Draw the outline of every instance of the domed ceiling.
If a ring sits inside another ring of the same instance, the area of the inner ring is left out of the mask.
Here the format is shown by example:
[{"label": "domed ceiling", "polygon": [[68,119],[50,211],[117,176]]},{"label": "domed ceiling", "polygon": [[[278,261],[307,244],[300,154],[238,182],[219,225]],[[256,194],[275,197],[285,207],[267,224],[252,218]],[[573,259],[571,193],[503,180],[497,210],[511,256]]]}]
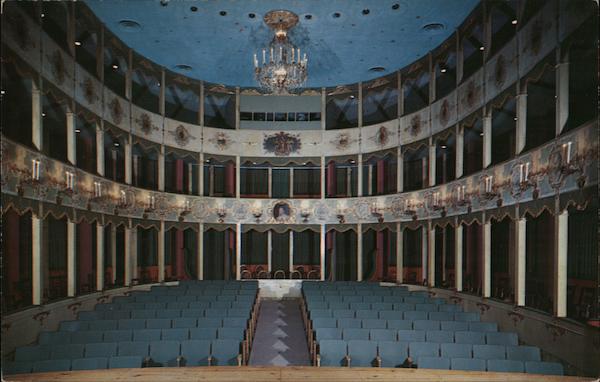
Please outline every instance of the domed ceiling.
[{"label": "domed ceiling", "polygon": [[407,65],[426,54],[452,34],[477,4],[477,0],[287,0],[230,0],[226,1],[158,0],[84,0],[108,28],[137,52],[173,71],[198,79],[231,86],[254,87],[253,54],[261,52],[273,39],[273,32],[263,21],[263,16],[273,9],[287,9],[299,15],[299,24],[289,32],[290,41],[308,55],[308,81],[306,87],[334,86],[368,80],[390,73]]}]

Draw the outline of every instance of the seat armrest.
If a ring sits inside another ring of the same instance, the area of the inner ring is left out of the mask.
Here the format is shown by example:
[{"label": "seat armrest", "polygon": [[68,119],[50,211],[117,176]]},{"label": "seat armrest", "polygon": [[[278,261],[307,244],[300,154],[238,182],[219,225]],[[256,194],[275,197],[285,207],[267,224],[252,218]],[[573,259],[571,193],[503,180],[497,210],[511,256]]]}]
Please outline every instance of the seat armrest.
[{"label": "seat armrest", "polygon": [[237,358],[238,366],[242,367],[240,366],[242,366],[242,362],[243,356],[240,354],[238,354]]},{"label": "seat armrest", "polygon": [[314,366],[319,367],[321,366],[321,358],[319,354],[317,354],[315,360],[316,358],[316,365]]},{"label": "seat armrest", "polygon": [[375,360],[376,362],[376,367],[379,367],[380,368],[382,364],[382,360],[380,356],[376,356]]},{"label": "seat armrest", "polygon": [[212,366],[213,361],[213,357],[212,356],[208,356],[208,366]]},{"label": "seat armrest", "polygon": [[345,356],[346,363],[346,367],[350,367],[351,361],[351,357],[348,355]]}]

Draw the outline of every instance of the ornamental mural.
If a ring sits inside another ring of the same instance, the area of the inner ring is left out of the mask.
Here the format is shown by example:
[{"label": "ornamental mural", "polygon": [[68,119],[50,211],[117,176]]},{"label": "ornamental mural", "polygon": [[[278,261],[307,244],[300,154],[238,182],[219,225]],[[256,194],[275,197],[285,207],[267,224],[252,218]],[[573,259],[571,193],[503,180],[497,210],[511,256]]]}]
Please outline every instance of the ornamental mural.
[{"label": "ornamental mural", "polygon": [[35,47],[35,43],[32,39],[30,35],[30,28],[23,15],[19,13],[11,13],[11,17],[9,17],[7,21],[13,38],[17,43],[19,47],[23,50],[27,50]]},{"label": "ornamental mural", "polygon": [[160,129],[158,127],[153,125],[149,115],[145,113],[143,113],[140,117],[135,119],[136,124],[139,126],[141,131],[146,135],[148,135],[152,133],[152,131],[156,131]]},{"label": "ornamental mural", "polygon": [[272,135],[265,134],[263,142],[263,150],[269,153],[273,153],[278,156],[285,156],[294,153],[298,152],[301,148],[301,142],[299,134],[293,135],[286,132],[280,132]]},{"label": "ornamental mural", "polygon": [[222,132],[218,132],[212,137],[208,139],[209,142],[215,146],[220,150],[223,151],[229,148],[232,143],[232,141],[230,137],[227,133]]},{"label": "ornamental mural", "polygon": [[334,145],[338,150],[343,151],[344,151],[349,148],[351,144],[357,141],[356,139],[351,138],[350,134],[346,133],[341,133],[337,135],[335,139],[330,141],[330,143]]},{"label": "ornamental mural", "polygon": [[65,73],[66,69],[63,57],[60,51],[58,49],[53,52],[53,54],[47,58],[50,60],[51,68],[52,75],[59,85],[63,83],[65,79]]},{"label": "ornamental mural", "polygon": [[93,80],[90,77],[86,77],[86,78],[80,85],[83,91],[83,94],[86,101],[90,104],[94,104],[98,98]]},{"label": "ornamental mural", "polygon": [[373,135],[370,139],[375,142],[378,146],[382,147],[386,145],[388,143],[390,136],[390,132],[385,126],[381,126],[377,131],[374,136]]},{"label": "ornamental mural", "polygon": [[123,114],[123,110],[118,98],[115,97],[110,103],[109,106],[110,112],[112,119],[117,125],[121,123],[122,122]]},{"label": "ornamental mural", "polygon": [[175,131],[170,131],[169,134],[171,134],[174,138],[176,143],[180,146],[186,146],[189,142],[191,140],[195,140],[196,138],[190,134],[186,128],[182,125],[181,124],[176,127]]}]

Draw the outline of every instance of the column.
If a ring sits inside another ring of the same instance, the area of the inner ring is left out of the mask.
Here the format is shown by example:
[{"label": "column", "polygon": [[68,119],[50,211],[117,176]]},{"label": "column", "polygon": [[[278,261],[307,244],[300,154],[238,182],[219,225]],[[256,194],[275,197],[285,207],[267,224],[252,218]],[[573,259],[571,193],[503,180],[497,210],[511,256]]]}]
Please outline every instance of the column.
[{"label": "column", "polygon": [[403,103],[404,99],[404,95],[402,85],[402,79],[401,72],[400,69],[397,73],[397,87],[398,91],[397,102],[397,114],[399,119],[404,113],[404,107]]},{"label": "column", "polygon": [[[111,265],[112,273],[111,271],[112,280],[112,284],[113,286],[116,282],[116,271],[117,267],[116,260],[116,247],[117,229],[115,225],[111,223]],[[120,265],[123,266],[123,264]]]},{"label": "column", "polygon": [[325,156],[321,156],[320,165],[320,198],[323,199],[325,198],[325,193],[326,191],[325,187],[326,183],[325,174]]},{"label": "column", "polygon": [[289,172],[289,192],[290,198],[293,198],[294,184],[294,171],[293,167],[290,167]]},{"label": "column", "polygon": [[[158,233],[158,244],[157,242],[158,248],[158,281],[162,283],[165,277],[165,234],[166,236],[165,227],[165,222],[161,220],[160,223],[160,229]],[[172,253],[171,259],[171,263],[173,266],[173,259],[174,257]],[[173,269],[172,272],[173,274]]]},{"label": "column", "polygon": [[71,111],[66,112],[67,149],[67,159],[72,165],[76,165],[76,151],[75,120],[75,116]]},{"label": "column", "polygon": [[526,279],[526,219],[522,218],[514,221],[515,227],[515,244],[516,259],[515,264],[516,268],[515,273],[515,304],[518,306],[525,306],[525,297],[526,287],[525,283]]},{"label": "column", "polygon": [[325,270],[326,262],[325,258],[326,250],[326,228],[325,224],[320,224],[320,280],[323,281],[325,280]]},{"label": "column", "polygon": [[76,292],[76,227],[75,223],[69,220],[67,223],[67,282],[68,290],[67,292],[69,297],[75,296]]},{"label": "column", "polygon": [[96,225],[96,290],[101,292],[104,288],[104,284],[105,282],[104,277],[105,265],[104,267],[105,250],[104,231],[105,227],[98,222]]},{"label": "column", "polygon": [[362,104],[363,94],[363,86],[362,82],[359,82],[358,85],[358,127],[362,127],[363,125],[363,111],[362,113],[363,108]]},{"label": "column", "polygon": [[436,252],[435,247],[436,242],[435,233],[435,228],[429,220],[427,227],[428,232],[427,237],[428,235],[428,250],[427,248],[428,254],[428,286],[433,287],[435,286],[435,271],[436,267],[435,256]]},{"label": "column", "polygon": [[204,158],[204,153],[199,153],[198,172],[198,195],[203,196],[204,196],[204,167],[205,163]]},{"label": "column", "polygon": [[527,94],[523,93],[516,96],[516,114],[517,118],[516,129],[516,149],[515,156],[521,153],[525,147],[526,141],[526,130],[527,108]]},{"label": "column", "polygon": [[403,159],[403,155],[402,151],[401,146],[398,146],[397,151],[397,192],[399,193],[403,191],[403,164],[404,166]]},{"label": "column", "polygon": [[204,110],[205,106],[204,102],[205,98],[205,90],[203,81],[200,81],[200,91],[199,106],[198,121],[200,126],[204,126]]},{"label": "column", "polygon": [[[557,95],[556,102],[556,136],[560,135],[567,121],[569,114],[569,62],[561,62],[556,67],[556,72]],[[557,49],[557,54],[560,54],[560,49]]]},{"label": "column", "polygon": [[456,134],[456,159],[455,161],[456,165],[455,169],[456,179],[460,178],[463,174],[464,148],[464,129],[461,125],[457,125]]},{"label": "column", "polygon": [[324,88],[321,88],[321,130],[326,130],[326,88],[322,87]]},{"label": "column", "polygon": [[34,214],[32,214],[32,301],[33,305],[41,305],[42,301],[42,279],[41,275],[42,271],[42,238],[43,220],[38,217]]},{"label": "column", "polygon": [[426,280],[428,276],[428,249],[429,249],[427,236],[429,231],[428,226],[421,226],[421,248],[422,254],[421,252],[422,262],[422,275],[421,273],[422,280]]},{"label": "column", "polygon": [[362,265],[363,257],[363,246],[362,227],[362,223],[358,223],[357,228],[357,281],[362,281],[363,277],[363,263]]},{"label": "column", "polygon": [[128,142],[125,143],[124,151],[125,159],[125,183],[131,186],[132,182],[132,138],[130,133],[128,139]]},{"label": "column", "polygon": [[272,269],[272,230],[268,230],[270,231],[267,231],[267,260],[268,272],[271,273]]},{"label": "column", "polygon": [[373,165],[369,163],[367,166],[368,166],[368,173],[367,192],[367,196],[369,196],[373,195],[372,181],[373,177]]},{"label": "column", "polygon": [[32,142],[35,148],[36,148],[40,151],[42,150],[43,138],[43,129],[42,120],[41,113],[42,115],[41,93],[34,80],[31,81],[32,87]]},{"label": "column", "polygon": [[363,169],[362,158],[362,154],[358,154],[357,166],[357,173],[358,171],[357,178],[357,196],[363,196]]},{"label": "column", "polygon": [[129,261],[131,262],[131,266],[132,272],[131,270],[132,279],[139,279],[138,260],[138,227],[133,227],[131,230],[131,256]]},{"label": "column", "polygon": [[483,283],[483,297],[487,298],[491,297],[491,222],[486,220],[484,215],[483,233],[482,231],[483,239]]},{"label": "column", "polygon": [[443,284],[443,285],[447,285],[446,283],[447,277],[446,273],[447,253],[447,233],[446,226],[442,227],[442,240],[441,245],[442,249],[441,264],[441,276]]},{"label": "column", "polygon": [[273,183],[273,171],[272,167],[269,167],[268,170],[268,197],[271,198],[272,198]]},{"label": "column", "polygon": [[461,37],[459,32],[457,28],[455,35],[456,35],[456,50],[457,54],[456,59],[456,82],[457,86],[462,82],[463,74],[463,51],[461,41]]},{"label": "column", "polygon": [[166,80],[165,71],[163,67],[161,70],[161,77],[159,87],[160,85],[159,100],[159,112],[163,118],[163,122],[164,122],[165,110],[165,98]]},{"label": "column", "polygon": [[102,127],[101,123],[96,123],[96,157],[97,173],[101,176],[105,176],[105,170],[104,147],[104,133]]},{"label": "column", "polygon": [[125,259],[125,267],[124,278],[125,276],[124,285],[130,287],[132,278],[132,266],[131,262],[132,252],[132,228],[128,226],[124,229]]},{"label": "column", "polygon": [[290,230],[289,235],[289,265],[290,279],[291,277],[291,272],[293,272],[294,268],[293,258],[294,250],[294,231]]},{"label": "column", "polygon": [[457,224],[454,231],[455,235],[455,288],[457,292],[461,292],[463,288],[462,282],[463,258],[463,228],[462,224]]},{"label": "column", "polygon": [[235,167],[236,165],[235,172],[235,177],[234,181],[235,185],[235,196],[236,198],[240,198],[240,156],[236,156],[236,162]]},{"label": "column", "polygon": [[428,184],[431,188],[431,186],[435,186],[436,182],[436,145],[430,137],[429,150],[429,159],[428,163],[429,167],[429,182]]},{"label": "column", "polygon": [[484,115],[483,120],[483,164],[482,162],[483,168],[487,168],[491,164],[492,158],[492,119],[491,115]]},{"label": "column", "polygon": [[567,263],[568,241],[568,211],[564,210],[563,212],[557,214],[554,219],[555,225],[554,234],[554,273],[555,277],[554,282],[554,315],[558,317],[566,317],[567,313]]},{"label": "column", "polygon": [[400,222],[396,222],[396,241],[397,239],[396,248],[396,280],[397,284],[403,284],[403,230]]},{"label": "column", "polygon": [[197,252],[197,280],[204,280],[203,270],[204,271],[203,263],[204,257],[204,247],[203,242],[204,232],[204,228],[203,223],[199,223],[199,227],[197,235],[197,247],[198,245]]},{"label": "column", "polygon": [[235,93],[235,129],[238,130],[240,129],[240,88],[236,86]]},{"label": "column", "polygon": [[[241,278],[241,266],[240,268],[241,260],[241,253],[242,249],[241,242],[241,233],[242,235],[241,227],[241,223],[236,223],[236,276],[236,280],[240,280]],[[238,159],[239,161],[239,156]]]},{"label": "column", "polygon": [[165,191],[165,149],[164,145],[160,145],[160,152],[158,156],[158,191]]}]

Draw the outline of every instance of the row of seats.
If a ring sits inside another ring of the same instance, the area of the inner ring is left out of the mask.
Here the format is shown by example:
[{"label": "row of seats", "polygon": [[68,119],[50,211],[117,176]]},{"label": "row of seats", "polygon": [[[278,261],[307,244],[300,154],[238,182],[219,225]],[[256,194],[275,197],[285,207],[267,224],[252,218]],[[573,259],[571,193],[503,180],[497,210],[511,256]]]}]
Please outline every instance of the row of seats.
[{"label": "row of seats", "polygon": [[[121,298],[122,296],[115,297],[111,303],[97,305],[96,310],[142,309],[144,308],[155,309],[176,308],[180,309],[197,306],[206,308],[209,307],[226,307],[234,303],[254,303],[255,295],[238,295],[234,296],[226,295],[207,296],[185,295],[170,295],[168,296],[142,296]],[[141,297],[157,297],[152,301],[142,301],[147,299]]]},{"label": "row of seats", "polygon": [[453,343],[485,345],[483,344],[496,345],[518,346],[518,338],[516,333],[504,332],[475,332],[467,331],[459,332],[436,330],[408,330],[353,328],[319,328],[315,330],[315,337],[317,341],[338,339],[341,340],[371,340],[378,341],[382,340],[412,342]]},{"label": "row of seats", "polygon": [[306,307],[311,310],[316,309],[345,310],[386,310],[419,311],[462,312],[462,308],[458,305],[441,303],[429,304],[421,303],[417,304],[397,302],[396,303],[388,302],[340,302],[338,298],[337,300],[327,301],[318,301],[306,302]]},{"label": "row of seats", "polygon": [[[333,282],[327,281],[304,281],[302,286],[303,290],[307,291],[320,290],[357,290],[380,289],[381,285],[377,282],[355,281],[337,281]],[[408,291],[407,286],[397,286],[389,287],[389,289],[397,291]]]},{"label": "row of seats", "polygon": [[323,318],[316,318],[312,320],[312,329],[325,328],[356,328],[379,329],[432,330],[455,331],[494,332],[498,331],[497,324],[492,322],[460,321],[414,320],[401,320],[369,319],[346,318],[340,319],[325,317]]},{"label": "row of seats", "polygon": [[403,320],[425,320],[448,321],[476,322],[480,321],[480,314],[475,312],[438,312],[416,311],[386,310],[381,311],[367,310],[339,310],[317,309],[313,309],[308,312],[311,319],[322,318],[357,318],[364,319],[368,318],[385,320],[390,319]]},{"label": "row of seats", "polygon": [[[562,365],[553,363],[541,362],[539,349],[534,347],[520,346],[477,345],[437,344],[418,342],[397,342],[383,341],[377,342],[361,340],[346,341],[332,340],[325,340],[320,342],[319,366],[348,366],[367,367],[371,366],[390,367],[397,367],[409,356],[415,360],[420,368],[453,369],[464,370],[497,371],[526,371],[525,364],[531,362],[528,372],[541,372],[550,371],[549,374],[562,374]],[[440,364],[436,366],[434,360],[439,360]]]},{"label": "row of seats", "polygon": [[396,303],[419,304],[446,304],[445,300],[441,298],[414,296],[403,296],[397,295],[393,296],[383,295],[341,295],[333,295],[329,296],[323,295],[304,295],[305,301],[309,304],[320,301],[323,302],[340,302],[344,303],[361,302],[372,303],[379,302]]},{"label": "row of seats", "polygon": [[171,319],[134,319],[82,321],[64,321],[60,323],[59,332],[83,332],[89,330],[146,329],[190,328],[208,328],[231,327],[246,327],[248,319],[244,317],[220,317],[208,318],[182,317]]},{"label": "row of seats", "polygon": [[116,302],[151,302],[172,301],[173,297],[182,297],[182,300],[196,301],[194,297],[201,298],[225,296],[236,298],[236,297],[253,296],[257,291],[253,289],[190,289],[184,288],[170,287],[174,289],[167,292],[160,291],[141,292],[127,296],[120,296],[116,298]]},{"label": "row of seats", "polygon": [[[36,348],[28,348],[16,354],[14,363],[10,364],[8,368],[12,373],[72,370],[81,370],[101,368],[130,367],[142,367],[142,361],[148,358],[157,366],[202,366],[213,365],[239,365],[239,340],[185,340],[183,341],[146,341],[74,345],[40,346]],[[129,361],[126,366],[120,361]]]},{"label": "row of seats", "polygon": [[[129,319],[133,320],[138,319],[167,319],[165,318],[157,318],[158,315],[162,315],[161,310],[147,309],[138,310],[124,311],[128,313],[119,314],[118,311],[84,311],[79,314],[79,320],[85,321],[109,319]],[[180,311],[180,317],[205,317],[209,318],[214,317],[247,317],[250,311],[250,307],[245,308],[220,308],[198,309],[189,309],[181,310],[173,309],[176,311]]]},{"label": "row of seats", "polygon": [[138,341],[143,340],[175,340],[198,339],[235,339],[239,341],[243,341],[246,328],[245,324],[228,327],[205,327],[183,328],[119,330],[90,331],[74,332],[44,332],[40,333],[38,344],[43,345],[72,344],[89,344],[103,342]]}]

